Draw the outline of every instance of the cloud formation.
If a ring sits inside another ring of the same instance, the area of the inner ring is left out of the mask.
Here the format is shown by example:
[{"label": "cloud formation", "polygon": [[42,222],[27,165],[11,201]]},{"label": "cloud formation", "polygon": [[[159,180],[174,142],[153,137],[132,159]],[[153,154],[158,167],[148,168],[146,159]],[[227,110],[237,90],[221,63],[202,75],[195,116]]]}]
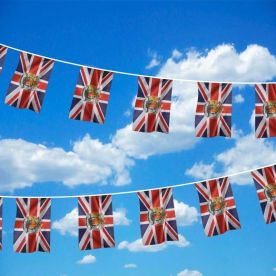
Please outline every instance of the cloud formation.
[{"label": "cloud formation", "polygon": [[179,226],[186,226],[191,225],[196,222],[198,221],[198,213],[196,208],[195,207],[191,207],[183,202],[179,201],[178,201],[174,199],[174,205],[176,214],[177,224]]},{"label": "cloud formation", "polygon": [[184,269],[184,270],[178,273],[177,276],[202,276],[204,275],[200,272],[196,270],[192,270]]},{"label": "cloud formation", "polygon": [[92,255],[88,255],[84,256],[81,260],[77,261],[77,264],[84,265],[94,263],[96,262],[96,257]]}]

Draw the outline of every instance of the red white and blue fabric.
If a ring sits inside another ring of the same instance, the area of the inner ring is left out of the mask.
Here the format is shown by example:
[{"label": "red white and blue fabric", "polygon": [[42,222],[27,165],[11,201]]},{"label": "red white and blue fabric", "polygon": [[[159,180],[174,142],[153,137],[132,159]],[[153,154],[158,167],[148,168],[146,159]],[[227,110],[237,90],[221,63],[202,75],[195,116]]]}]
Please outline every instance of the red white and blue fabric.
[{"label": "red white and blue fabric", "polygon": [[276,137],[276,84],[256,84],[255,87],[256,92],[255,103],[255,135],[257,138],[261,138]]},{"label": "red white and blue fabric", "polygon": [[170,111],[171,107],[172,87],[172,80],[161,79],[145,77],[138,77],[138,90],[136,99],[135,104],[133,118],[133,130],[140,132],[161,132],[168,133],[169,131]]},{"label": "red white and blue fabric", "polygon": [[1,74],[4,63],[5,59],[8,49],[7,47],[0,45],[0,72]]},{"label": "red white and blue fabric", "polygon": [[171,188],[167,188],[163,189],[159,189],[153,190],[148,191],[138,192],[138,194],[140,205],[140,224],[142,240],[144,245],[152,245],[159,244],[163,243],[167,241],[175,241],[179,240],[178,235],[177,227],[176,218],[174,207],[173,196]]},{"label": "red white and blue fabric", "polygon": [[86,121],[102,124],[104,123],[109,99],[113,76],[112,72],[100,70],[92,68],[85,67],[81,67],[78,80],[72,102],[69,117],[70,119]]},{"label": "red white and blue fabric", "polygon": [[276,165],[268,167],[267,167],[253,171],[251,173],[256,187],[257,193],[262,211],[264,216],[265,222],[268,224],[276,221]]},{"label": "red white and blue fabric", "polygon": [[3,198],[0,198],[0,252],[2,249],[2,214],[3,202]]},{"label": "red white and blue fabric", "polygon": [[196,109],[195,122],[196,137],[209,137],[222,136],[231,137],[232,111],[232,84],[228,83],[212,83],[198,82],[198,100]]},{"label": "red white and blue fabric", "polygon": [[50,252],[50,234],[51,222],[50,218],[51,214],[51,198],[17,198],[16,203],[17,207],[15,224],[14,229],[14,251],[20,253],[31,253],[37,251],[46,252]]},{"label": "red white and blue fabric", "polygon": [[101,248],[111,248],[115,246],[114,233],[114,227],[112,205],[112,199],[111,195],[105,195],[101,196],[79,197],[78,200],[78,208],[79,216],[78,220],[79,230],[79,246],[81,250],[85,250]]},{"label": "red white and blue fabric", "polygon": [[50,76],[52,69],[53,69],[54,61],[49,59],[34,55],[22,52],[20,54],[20,59],[16,70],[13,76],[5,99],[5,103],[11,106],[16,107],[22,109],[29,109],[35,112],[40,112]]},{"label": "red white and blue fabric", "polygon": [[200,209],[202,221],[205,233],[208,237],[211,236],[222,234],[229,230],[235,230],[241,228],[235,204],[235,201],[232,192],[231,186],[229,182],[228,177],[219,178],[219,179],[201,182],[195,184],[196,190],[197,188],[200,204]]}]

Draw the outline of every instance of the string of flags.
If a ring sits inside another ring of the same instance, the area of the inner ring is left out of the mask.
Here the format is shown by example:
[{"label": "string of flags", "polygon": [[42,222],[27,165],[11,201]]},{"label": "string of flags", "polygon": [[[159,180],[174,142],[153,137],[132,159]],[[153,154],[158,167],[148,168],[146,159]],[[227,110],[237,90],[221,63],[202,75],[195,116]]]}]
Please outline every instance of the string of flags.
[{"label": "string of flags", "polygon": [[[0,250],[2,250],[2,216],[3,198],[16,198],[16,217],[14,225],[14,251],[20,253],[29,253],[38,251],[45,252],[50,252],[51,212],[51,199],[64,198],[78,198],[78,226],[79,246],[80,250],[87,250],[101,248],[111,248],[115,247],[114,224],[112,201],[112,195],[137,193],[140,206],[140,226],[142,241],[145,246],[149,246],[179,240],[177,226],[176,213],[174,208],[173,193],[173,188],[194,184],[198,194],[202,224],[205,234],[209,237],[222,234],[228,231],[240,229],[241,226],[230,182],[229,181],[229,176],[225,176],[214,179],[209,179],[194,183],[194,182],[181,184],[165,187],[155,188],[143,191],[130,191],[114,193],[103,195],[62,196],[42,197],[34,197],[0,196]],[[230,175],[233,176],[247,172],[251,173],[256,189],[258,198],[265,221],[268,224],[276,221],[276,164]]]},{"label": "string of flags", "polygon": [[[233,84],[254,84],[250,82],[234,82],[230,83],[160,78],[111,70],[100,69],[46,57],[23,51],[16,48],[0,44],[0,73],[4,64],[5,57],[9,48],[20,52],[20,58],[15,72],[11,80],[5,99],[5,104],[22,109],[29,109],[35,112],[40,112],[46,92],[49,79],[55,62],[60,62],[80,66],[79,76],[73,97],[69,113],[70,119],[104,124],[114,73],[132,76],[138,76],[138,87],[133,114],[133,131],[142,132],[156,132],[169,133],[170,116],[173,81],[198,82],[198,98],[195,115],[195,137],[213,137],[218,136],[231,137],[232,129],[232,92]],[[264,82],[255,84],[255,134],[256,138],[276,137],[276,82]]]}]

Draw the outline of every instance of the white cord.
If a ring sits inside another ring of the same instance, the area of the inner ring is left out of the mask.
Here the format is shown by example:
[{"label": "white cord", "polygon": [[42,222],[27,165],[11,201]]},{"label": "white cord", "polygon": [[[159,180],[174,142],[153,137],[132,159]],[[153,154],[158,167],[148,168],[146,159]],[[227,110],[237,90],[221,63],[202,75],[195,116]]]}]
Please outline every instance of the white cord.
[{"label": "white cord", "polygon": [[145,191],[149,191],[159,189],[172,188],[176,188],[184,186],[192,185],[196,183],[209,181],[214,180],[221,178],[227,177],[231,177],[247,173],[267,167],[273,166],[276,164],[271,164],[269,165],[248,170],[241,171],[236,173],[226,175],[204,180],[195,181],[184,183],[174,185],[159,187],[151,188],[149,189],[133,190],[122,192],[118,192],[99,194],[93,194],[79,195],[59,196],[38,196],[40,197],[34,196],[18,196],[14,195],[12,196],[0,195],[0,197],[5,198],[46,198],[59,199],[70,198],[85,197],[92,196],[111,195],[120,195],[131,194],[140,192]]},{"label": "white cord", "polygon": [[201,82],[222,83],[228,83],[240,85],[246,85],[265,84],[267,83],[272,84],[276,84],[276,82],[253,82],[231,81],[233,82],[227,81],[202,80],[188,79],[174,78],[170,78],[163,76],[154,76],[139,74],[121,71],[107,69],[95,67],[93,66],[80,64],[67,61],[50,57],[40,55],[17,48],[7,45],[1,43],[0,45],[19,52],[25,52],[29,54],[40,56],[40,57],[49,59],[53,60],[57,62],[71,65],[81,67],[90,67],[101,70],[112,72],[116,74],[132,76],[136,76],[137,77],[139,76],[144,77],[164,79],[168,79],[173,81],[188,82]]}]

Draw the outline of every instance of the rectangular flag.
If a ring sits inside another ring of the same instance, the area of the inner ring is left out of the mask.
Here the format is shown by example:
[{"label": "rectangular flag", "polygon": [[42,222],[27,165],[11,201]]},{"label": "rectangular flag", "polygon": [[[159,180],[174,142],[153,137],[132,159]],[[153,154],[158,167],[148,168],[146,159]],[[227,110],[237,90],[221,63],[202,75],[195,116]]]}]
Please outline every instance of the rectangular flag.
[{"label": "rectangular flag", "polygon": [[255,136],[258,138],[276,137],[276,84],[256,84],[255,87],[256,92],[255,103]]},{"label": "rectangular flag", "polygon": [[103,124],[105,120],[105,117],[109,99],[113,76],[112,72],[91,68],[85,67],[81,67],[78,80],[70,109],[69,118],[72,119],[93,122]]},{"label": "rectangular flag", "polygon": [[4,63],[5,59],[8,49],[7,47],[0,45],[0,72],[1,74]]},{"label": "rectangular flag", "polygon": [[50,252],[50,231],[51,223],[50,219],[51,213],[51,198],[17,198],[16,203],[17,207],[15,224],[14,229],[14,251],[18,253],[31,253],[37,251],[46,252]]},{"label": "rectangular flag", "polygon": [[78,220],[79,230],[79,246],[81,250],[85,250],[101,248],[110,248],[115,246],[114,233],[113,211],[112,208],[112,199],[111,195],[105,195],[101,196],[79,197],[78,200],[78,210],[79,216]]},{"label": "rectangular flag", "polygon": [[171,107],[172,87],[172,81],[170,80],[154,78],[144,77],[138,77],[138,90],[135,103],[133,118],[133,130],[140,132],[161,132],[168,133],[169,131],[170,111]]},{"label": "rectangular flag", "polygon": [[208,237],[211,236],[222,234],[229,230],[235,230],[241,228],[235,204],[235,201],[232,192],[231,186],[229,182],[228,177],[227,177],[201,182],[195,184],[196,190],[197,188],[200,204],[200,209],[203,227],[205,232]]},{"label": "rectangular flag", "polygon": [[22,52],[20,54],[20,59],[16,70],[13,76],[5,99],[5,103],[12,106],[22,109],[29,109],[36,112],[40,112],[50,76],[52,69],[53,69],[54,61],[49,59],[34,55]]},{"label": "rectangular flag", "polygon": [[161,189],[139,192],[138,191],[138,196],[140,204],[140,220],[141,232],[142,240],[144,245],[153,245],[163,243],[166,241],[179,241],[177,228],[176,217],[174,207],[173,196],[171,188],[164,188],[166,189]]},{"label": "rectangular flag", "polygon": [[232,111],[232,84],[228,83],[212,83],[198,82],[198,100],[196,110],[195,123],[196,137],[209,137],[222,136],[231,137]]},{"label": "rectangular flag", "polygon": [[2,210],[3,206],[2,208],[3,204],[3,198],[0,198],[0,252],[2,249]]},{"label": "rectangular flag", "polygon": [[267,167],[253,171],[251,173],[256,187],[257,193],[262,211],[266,222],[268,224],[276,221],[276,165],[268,167]]}]

